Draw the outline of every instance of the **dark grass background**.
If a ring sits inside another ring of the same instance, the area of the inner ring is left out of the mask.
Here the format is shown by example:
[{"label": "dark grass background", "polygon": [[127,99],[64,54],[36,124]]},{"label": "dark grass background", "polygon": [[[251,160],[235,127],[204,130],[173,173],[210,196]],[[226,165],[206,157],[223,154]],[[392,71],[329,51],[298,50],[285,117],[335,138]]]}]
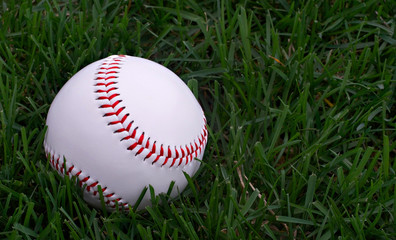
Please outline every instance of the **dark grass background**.
[{"label": "dark grass background", "polygon": [[[212,1],[113,1],[109,0],[57,1],[9,1],[0,1],[0,238],[7,239],[304,239],[396,239],[395,215],[396,119],[395,89],[396,85],[396,42],[395,31],[396,1],[346,1],[342,0],[326,1]],[[50,103],[66,81],[85,65],[113,54],[125,54],[143,57],[163,64],[180,76],[196,94],[206,114],[210,135],[202,166],[180,197],[170,202],[165,194],[153,199],[153,206],[139,212],[109,214],[87,206],[74,182],[62,179],[51,169],[44,154],[42,143],[45,131],[45,119]]]}]

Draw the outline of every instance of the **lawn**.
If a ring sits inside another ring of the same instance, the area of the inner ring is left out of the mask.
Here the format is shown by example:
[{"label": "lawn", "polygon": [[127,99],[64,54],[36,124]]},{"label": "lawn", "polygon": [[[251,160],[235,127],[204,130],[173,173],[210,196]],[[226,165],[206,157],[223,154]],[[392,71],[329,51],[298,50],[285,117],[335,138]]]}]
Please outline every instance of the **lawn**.
[{"label": "lawn", "polygon": [[[139,1],[87,0],[52,1],[6,0],[0,4],[0,239],[396,239],[396,174],[396,19],[396,2],[392,0],[347,1],[343,0],[269,1],[228,1],[224,0],[152,1],[146,3]],[[81,189],[72,181],[60,177],[51,167],[44,153],[45,121],[49,107],[56,94],[69,78],[87,64],[113,54],[124,54],[143,57],[164,65],[181,77],[196,95],[206,115],[209,134],[208,143],[200,169],[179,197],[170,201],[165,194],[153,198],[152,206],[140,211],[108,213],[91,207],[84,202]]]}]

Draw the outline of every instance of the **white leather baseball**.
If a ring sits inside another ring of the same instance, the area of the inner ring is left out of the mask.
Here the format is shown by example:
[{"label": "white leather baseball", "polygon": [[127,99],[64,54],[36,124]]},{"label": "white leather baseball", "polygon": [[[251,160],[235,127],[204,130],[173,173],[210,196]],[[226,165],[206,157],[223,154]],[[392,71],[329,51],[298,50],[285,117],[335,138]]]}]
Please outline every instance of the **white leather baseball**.
[{"label": "white leather baseball", "polygon": [[[98,184],[102,189],[107,210],[114,210],[116,205],[126,208],[132,207],[145,187],[152,185],[156,194],[167,192],[171,181],[175,182],[171,197],[175,196],[186,187],[187,181],[183,172],[193,176],[201,164],[195,159],[202,159],[208,136],[205,117],[199,104],[192,93],[182,80],[168,69],[157,63],[141,58],[122,55],[115,55],[95,62],[85,67],[76,74],[64,85],[51,104],[46,123],[48,127],[44,142],[45,152],[49,157],[51,165],[63,176],[76,176],[84,187],[84,199],[90,204],[96,207],[101,207],[98,191]],[[147,192],[139,206],[139,210],[150,204],[150,194]]]}]

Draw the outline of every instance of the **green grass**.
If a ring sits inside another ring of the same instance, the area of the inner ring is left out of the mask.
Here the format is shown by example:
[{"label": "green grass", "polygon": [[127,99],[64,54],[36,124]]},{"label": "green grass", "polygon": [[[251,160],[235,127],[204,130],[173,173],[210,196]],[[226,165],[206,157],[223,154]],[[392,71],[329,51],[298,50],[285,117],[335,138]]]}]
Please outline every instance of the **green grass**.
[{"label": "green grass", "polygon": [[[26,1],[7,0],[0,4],[0,239],[11,239],[228,239],[396,239],[396,193],[396,130],[396,1],[312,1],[244,1],[233,3],[223,0],[157,1],[143,2],[101,0],[65,1]],[[153,199],[153,206],[143,211],[111,214],[90,208],[82,199],[80,189],[71,181],[65,181],[50,168],[42,145],[45,129],[45,118],[51,102],[64,83],[81,68],[96,60],[117,53],[139,56],[153,60],[170,68],[192,87],[206,114],[210,135],[202,166],[180,197],[168,203],[165,194]]]}]

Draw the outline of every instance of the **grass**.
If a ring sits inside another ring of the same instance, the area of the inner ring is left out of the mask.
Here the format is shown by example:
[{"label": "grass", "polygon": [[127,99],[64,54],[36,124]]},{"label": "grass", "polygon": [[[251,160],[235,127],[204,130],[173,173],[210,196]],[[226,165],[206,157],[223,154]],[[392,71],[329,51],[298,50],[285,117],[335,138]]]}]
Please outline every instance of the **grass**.
[{"label": "grass", "polygon": [[[7,239],[269,239],[396,239],[395,175],[396,163],[396,67],[395,1],[284,1],[241,1],[235,4],[225,0],[153,1],[149,3],[105,0],[61,1],[23,1],[7,0],[0,5],[0,238]],[[144,57],[163,64],[178,74],[194,91],[206,114],[210,135],[202,166],[180,197],[168,203],[167,195],[157,196],[146,210],[125,214],[117,212],[111,214],[90,208],[82,199],[80,190],[73,182],[62,179],[51,169],[45,156],[42,144],[45,131],[45,119],[50,103],[65,82],[82,67],[96,60],[118,53]]]}]

